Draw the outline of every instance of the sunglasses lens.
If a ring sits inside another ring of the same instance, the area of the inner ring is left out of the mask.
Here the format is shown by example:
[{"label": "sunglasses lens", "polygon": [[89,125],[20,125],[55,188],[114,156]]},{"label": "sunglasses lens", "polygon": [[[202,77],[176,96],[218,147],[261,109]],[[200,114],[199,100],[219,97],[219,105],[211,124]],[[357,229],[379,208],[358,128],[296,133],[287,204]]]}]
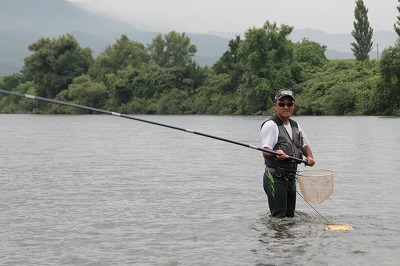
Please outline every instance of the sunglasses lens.
[{"label": "sunglasses lens", "polygon": [[280,102],[277,104],[281,107],[284,107],[286,105],[289,107],[291,107],[295,104],[293,102],[283,103],[285,102]]}]

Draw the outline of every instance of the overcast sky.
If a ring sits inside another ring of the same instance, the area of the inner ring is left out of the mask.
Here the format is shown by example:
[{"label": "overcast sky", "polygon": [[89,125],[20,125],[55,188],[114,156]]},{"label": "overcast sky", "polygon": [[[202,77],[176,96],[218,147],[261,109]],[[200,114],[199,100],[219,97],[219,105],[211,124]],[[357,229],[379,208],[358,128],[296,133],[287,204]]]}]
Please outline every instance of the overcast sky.
[{"label": "overcast sky", "polygon": [[[353,29],[355,0],[248,0],[244,1],[236,0],[68,0],[82,4],[88,11],[104,13],[131,22],[139,28],[149,28],[160,31],[168,31],[175,30],[181,32],[199,33],[216,32],[229,32],[242,33],[252,27],[261,27],[266,20],[279,24],[286,24],[297,29],[311,28],[333,34],[340,33],[350,33]],[[396,8],[399,4],[398,0],[363,0],[368,10],[368,17],[370,24],[374,31],[383,30],[394,32],[393,25],[396,21],[399,14]]]}]

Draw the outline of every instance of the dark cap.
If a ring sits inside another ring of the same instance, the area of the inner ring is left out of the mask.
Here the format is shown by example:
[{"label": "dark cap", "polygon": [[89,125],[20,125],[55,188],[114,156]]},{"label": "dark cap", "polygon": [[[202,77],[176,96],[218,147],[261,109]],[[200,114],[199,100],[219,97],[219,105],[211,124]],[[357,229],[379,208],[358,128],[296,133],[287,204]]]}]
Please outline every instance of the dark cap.
[{"label": "dark cap", "polygon": [[294,99],[294,94],[291,90],[287,89],[283,89],[279,91],[278,91],[276,95],[275,96],[275,101],[280,99],[284,97],[291,97],[294,101],[295,97]]}]

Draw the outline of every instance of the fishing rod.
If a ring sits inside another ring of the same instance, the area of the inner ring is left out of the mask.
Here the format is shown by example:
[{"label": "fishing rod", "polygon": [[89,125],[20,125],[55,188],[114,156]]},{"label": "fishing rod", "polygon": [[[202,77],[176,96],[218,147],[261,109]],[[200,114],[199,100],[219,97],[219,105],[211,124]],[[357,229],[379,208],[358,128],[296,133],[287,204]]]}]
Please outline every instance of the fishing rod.
[{"label": "fishing rod", "polygon": [[[280,156],[281,154],[275,151],[257,147],[255,146],[239,142],[207,134],[188,129],[186,129],[174,126],[143,119],[115,112],[105,110],[97,108],[85,106],[67,102],[36,96],[27,94],[23,94],[11,91],[0,89],[0,93],[6,94],[14,96],[37,100],[45,102],[51,103],[78,108],[120,117],[138,121],[168,128],[173,129],[206,137],[226,142],[237,145]],[[341,225],[333,225],[308,202],[297,190],[296,191],[311,207],[315,211],[327,221],[329,225],[326,225],[325,230],[350,230],[354,229],[349,225],[347,224]],[[303,159],[290,156],[287,155],[287,159],[306,164],[308,162]]]},{"label": "fishing rod", "polygon": [[[272,154],[279,156],[282,155],[275,151],[266,149],[243,143],[203,133],[189,129],[182,128],[153,121],[143,119],[119,113],[87,106],[51,99],[27,94],[23,94],[11,91],[0,89],[0,93],[6,94],[14,96],[37,100],[50,103],[73,107],[81,109],[88,110],[96,112],[120,117],[138,121],[146,123],[164,127],[181,131],[198,135],[205,137],[214,139],[245,147]],[[294,157],[287,155],[286,159],[295,161],[299,163],[307,164],[307,161],[303,159]]]}]

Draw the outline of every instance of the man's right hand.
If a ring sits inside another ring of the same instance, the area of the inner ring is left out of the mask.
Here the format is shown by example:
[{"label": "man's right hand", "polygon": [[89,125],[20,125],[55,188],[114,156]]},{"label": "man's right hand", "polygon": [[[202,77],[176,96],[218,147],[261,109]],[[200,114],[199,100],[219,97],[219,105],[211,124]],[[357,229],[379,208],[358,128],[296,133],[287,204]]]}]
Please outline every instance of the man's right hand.
[{"label": "man's right hand", "polygon": [[281,150],[279,150],[275,151],[281,154],[280,156],[276,155],[276,156],[278,159],[279,160],[283,160],[287,158],[288,157],[285,153],[285,152]]}]

